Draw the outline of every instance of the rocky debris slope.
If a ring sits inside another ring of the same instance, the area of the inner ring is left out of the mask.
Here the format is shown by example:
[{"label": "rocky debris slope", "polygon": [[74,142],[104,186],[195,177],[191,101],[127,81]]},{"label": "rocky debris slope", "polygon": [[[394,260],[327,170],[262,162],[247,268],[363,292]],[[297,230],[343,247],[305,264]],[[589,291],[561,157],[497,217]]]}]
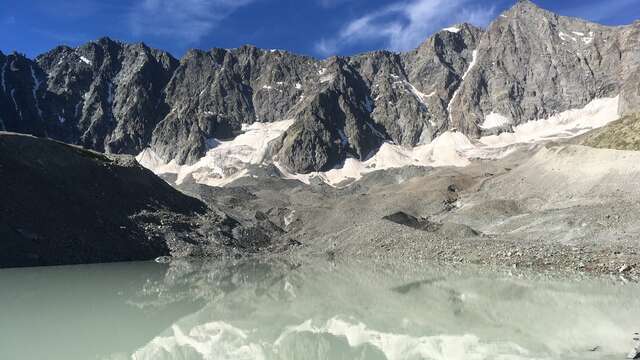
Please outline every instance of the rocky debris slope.
[{"label": "rocky debris slope", "polygon": [[246,124],[294,119],[293,125],[273,144],[268,161],[274,159],[290,172],[305,173],[328,170],[342,164],[347,158],[368,159],[384,141],[410,147],[427,143],[453,127],[471,137],[508,131],[515,125],[585,105],[595,98],[621,96],[620,111],[626,113],[637,107],[640,21],[627,26],[609,27],[551,13],[525,0],[503,13],[484,30],[464,23],[439,31],[414,50],[404,53],[379,51],[348,57],[334,57],[322,61],[277,50],[262,50],[249,45],[234,49],[191,50],[178,61],[168,53],[139,44],[125,44],[105,38],[75,48],[59,47],[32,60],[18,54],[0,55],[0,129],[50,137],[104,152],[136,154],[148,147],[164,163],[194,164],[218,140],[236,136]]},{"label": "rocky debris slope", "polygon": [[240,178],[224,187],[212,187],[191,182],[178,185],[181,189],[242,220],[264,218],[280,227],[292,241],[291,254],[297,256],[301,254],[350,259],[355,257],[477,263],[503,266],[622,274],[631,277],[640,276],[640,257],[637,234],[640,229],[635,214],[640,208],[640,193],[636,187],[640,161],[638,152],[591,148],[585,146],[554,144],[522,144],[512,148],[510,155],[496,160],[474,159],[466,167],[409,167],[381,170],[369,173],[346,188],[335,188],[321,182],[312,182],[308,185],[274,176]]},{"label": "rocky debris slope", "polygon": [[0,267],[65,264],[131,260],[145,260],[167,255],[179,256],[198,255],[212,256],[232,252],[251,252],[263,247],[272,246],[272,235],[278,233],[257,223],[241,223],[218,210],[181,193],[140,165],[130,156],[109,156],[50,140],[44,140],[25,135],[0,132],[0,250]]}]

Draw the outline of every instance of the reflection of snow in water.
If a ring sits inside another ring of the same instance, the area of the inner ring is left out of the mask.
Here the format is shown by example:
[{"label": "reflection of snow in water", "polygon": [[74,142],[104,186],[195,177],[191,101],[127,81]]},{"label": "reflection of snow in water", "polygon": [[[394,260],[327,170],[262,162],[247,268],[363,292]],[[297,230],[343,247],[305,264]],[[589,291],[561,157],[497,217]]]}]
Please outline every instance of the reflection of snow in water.
[{"label": "reflection of snow in water", "polygon": [[[256,273],[232,270],[238,287],[228,292],[218,292],[202,310],[183,318],[135,352],[134,359],[387,359],[478,359],[600,359],[624,356],[631,346],[630,341],[640,315],[640,289],[637,284],[585,278],[571,280],[518,277],[439,270],[433,273],[400,273],[391,276],[364,266],[335,265],[331,268],[311,265],[250,280]],[[184,277],[182,281],[200,283],[199,276]],[[203,276],[211,281],[217,272],[209,270]],[[402,292],[392,290],[400,287],[409,289]],[[226,278],[223,271],[217,275]]]},{"label": "reflection of snow in water", "polygon": [[254,360],[265,359],[261,345],[248,342],[246,333],[224,322],[211,322],[191,328],[187,334],[177,325],[171,326],[172,336],[156,337],[146,346],[135,352],[132,356],[133,360],[152,359],[174,359],[178,354],[180,358],[191,359],[240,360]]},{"label": "reflection of snow in water", "polygon": [[[320,326],[315,326],[308,320],[299,325],[286,328],[273,344],[258,340],[250,340],[247,333],[224,322],[216,321],[193,327],[186,333],[176,325],[171,327],[172,335],[156,337],[147,345],[135,352],[132,358],[136,360],[174,358],[179,354],[189,359],[193,358],[218,360],[229,359],[254,359],[279,358],[279,354],[294,354],[298,352],[296,359],[315,359],[313,341],[314,335],[318,345],[339,348],[344,341],[352,350],[351,354],[381,354],[380,358],[391,360],[414,359],[454,360],[479,359],[530,359],[528,351],[517,345],[506,342],[482,343],[475,335],[442,335],[415,337],[408,335],[380,332],[368,328],[365,324],[343,320],[333,317]],[[312,335],[310,345],[308,336],[305,342],[307,353],[299,353],[300,347],[299,336]]]}]

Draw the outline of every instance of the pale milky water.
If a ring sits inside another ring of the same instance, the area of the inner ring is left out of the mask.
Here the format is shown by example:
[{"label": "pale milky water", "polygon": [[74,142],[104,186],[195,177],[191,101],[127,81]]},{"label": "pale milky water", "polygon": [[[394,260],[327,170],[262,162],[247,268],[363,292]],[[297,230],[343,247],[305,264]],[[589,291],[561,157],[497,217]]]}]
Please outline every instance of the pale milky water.
[{"label": "pale milky water", "polygon": [[514,273],[503,270],[491,271],[479,268],[421,264],[354,261],[350,263],[300,260],[254,261],[232,263],[179,261],[167,265],[150,262],[0,270],[0,359],[396,359],[623,359],[632,345],[632,333],[640,330],[640,285],[620,278]]}]

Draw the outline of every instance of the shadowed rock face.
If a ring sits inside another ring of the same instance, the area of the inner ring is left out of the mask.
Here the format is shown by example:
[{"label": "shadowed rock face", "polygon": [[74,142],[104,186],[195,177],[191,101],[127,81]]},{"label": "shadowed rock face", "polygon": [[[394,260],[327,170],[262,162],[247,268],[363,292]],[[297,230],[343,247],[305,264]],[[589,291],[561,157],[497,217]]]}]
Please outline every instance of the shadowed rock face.
[{"label": "shadowed rock face", "polygon": [[[628,26],[608,27],[573,18],[563,17],[539,8],[529,1],[520,1],[499,16],[484,30],[465,24],[437,32],[414,50],[404,53],[378,51],[350,57],[337,57],[321,60],[274,50],[261,50],[249,45],[234,49],[191,50],[179,62],[166,52],[149,48],[143,44],[125,44],[104,38],[77,48],[58,47],[32,60],[18,54],[0,55],[0,129],[50,137],[104,152],[134,154],[149,146],[165,161],[192,163],[205,154],[209,138],[229,138],[240,132],[243,124],[275,121],[294,118],[297,122],[273,145],[271,153],[288,170],[302,173],[333,168],[348,157],[366,159],[384,140],[411,147],[428,141],[452,127],[470,136],[503,131],[515,125],[581,106],[598,97],[621,95],[620,112],[637,112],[640,21]],[[497,113],[506,121],[499,129],[481,127],[484,118]]]},{"label": "shadowed rock face", "polygon": [[206,212],[208,208],[199,201],[182,194],[141,166],[130,156],[109,156],[56,142],[18,134],[0,133],[0,246],[0,267],[9,266],[47,265],[126,260],[144,260],[170,254],[171,246],[165,237],[153,234],[152,228],[166,226],[167,234],[193,228],[189,218]]}]

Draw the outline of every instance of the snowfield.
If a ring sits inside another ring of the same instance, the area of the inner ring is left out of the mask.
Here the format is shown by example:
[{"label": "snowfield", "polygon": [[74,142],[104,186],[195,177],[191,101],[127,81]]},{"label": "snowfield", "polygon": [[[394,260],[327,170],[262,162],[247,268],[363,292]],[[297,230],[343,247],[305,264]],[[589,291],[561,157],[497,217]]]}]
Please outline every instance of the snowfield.
[{"label": "snowfield", "polygon": [[210,149],[205,156],[193,165],[179,165],[173,160],[168,163],[164,163],[153,150],[148,148],[142,151],[136,158],[139,163],[157,174],[164,174],[169,173],[177,175],[176,183],[181,184],[188,176],[192,176],[196,182],[212,186],[223,186],[230,182],[247,174],[246,169],[248,165],[256,165],[264,162],[269,142],[279,137],[288,128],[294,123],[293,119],[270,123],[254,123],[250,125],[243,125],[243,133],[232,140],[226,141],[211,139],[208,142]]},{"label": "snowfield", "polygon": [[[520,144],[529,144],[558,139],[569,138],[603,126],[617,119],[618,97],[594,99],[583,108],[568,110],[545,119],[532,121],[513,127],[513,132],[504,132],[499,135],[486,136],[478,139],[470,139],[463,134],[455,131],[446,131],[429,143],[408,148],[388,142],[383,143],[376,153],[364,161],[348,157],[340,167],[324,172],[317,172],[306,174],[291,173],[278,163],[274,162],[285,178],[298,180],[309,184],[313,178],[317,178],[333,186],[349,181],[360,179],[364,175],[374,171],[414,165],[436,167],[448,166],[461,167],[467,166],[472,159],[497,159],[508,155],[514,147]],[[290,119],[272,123],[256,123],[243,127],[244,133],[229,141],[210,139],[210,149],[205,156],[193,165],[179,165],[174,161],[165,164],[151,149],[145,149],[136,158],[140,164],[159,174],[171,173],[177,175],[177,184],[182,184],[190,175],[196,182],[212,186],[223,186],[248,174],[247,166],[272,162],[266,156],[269,142],[278,138],[295,120]],[[512,124],[511,120],[499,113],[489,113],[480,127],[485,128],[503,127]]]}]

